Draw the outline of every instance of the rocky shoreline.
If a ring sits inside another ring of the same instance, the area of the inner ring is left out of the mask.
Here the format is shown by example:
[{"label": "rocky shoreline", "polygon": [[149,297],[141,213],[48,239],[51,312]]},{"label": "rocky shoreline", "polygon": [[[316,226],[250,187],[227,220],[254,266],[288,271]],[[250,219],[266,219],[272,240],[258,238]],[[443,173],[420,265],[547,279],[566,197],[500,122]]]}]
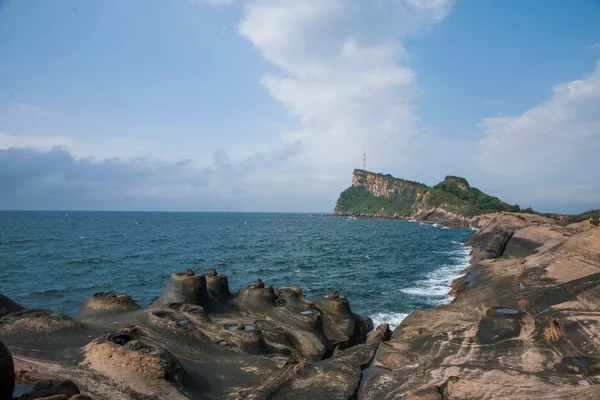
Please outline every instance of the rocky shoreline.
[{"label": "rocky shoreline", "polygon": [[259,280],[232,295],[226,277],[213,270],[202,276],[190,270],[171,276],[161,297],[147,309],[142,309],[127,295],[109,292],[94,294],[84,301],[75,319],[49,310],[26,310],[0,294],[0,340],[7,346],[0,345],[0,400],[12,398],[12,380],[28,388],[19,399],[204,399],[406,399],[559,398],[600,399],[600,229],[589,221],[568,225],[535,214],[501,213],[479,216],[467,222],[480,228],[468,243],[472,248],[472,263],[452,285],[453,302],[431,310],[416,310],[391,333],[385,323],[373,330],[372,320],[352,313],[348,300],[335,291],[309,301],[298,287],[273,288]]},{"label": "rocky shoreline", "polygon": [[589,221],[568,225],[561,224],[554,220],[530,214],[501,213],[483,216],[476,222],[480,230],[467,242],[472,248],[472,261],[464,276],[454,281],[451,293],[456,297],[450,304],[431,310],[418,310],[409,315],[394,332],[391,340],[381,344],[371,366],[372,370],[361,393],[361,399],[527,399],[531,398],[600,399],[600,255],[600,229]]}]

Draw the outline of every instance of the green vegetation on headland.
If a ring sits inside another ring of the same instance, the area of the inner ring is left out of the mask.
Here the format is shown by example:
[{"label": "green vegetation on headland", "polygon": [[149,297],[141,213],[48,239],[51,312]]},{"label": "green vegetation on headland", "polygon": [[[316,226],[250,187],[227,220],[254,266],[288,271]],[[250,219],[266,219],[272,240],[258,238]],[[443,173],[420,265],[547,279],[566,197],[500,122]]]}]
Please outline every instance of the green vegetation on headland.
[{"label": "green vegetation on headland", "polygon": [[600,219],[600,209],[592,209],[580,214],[572,215],[568,215],[567,217],[567,221],[571,223],[580,222],[586,220],[590,220],[590,218],[592,218],[597,221],[599,221]]},{"label": "green vegetation on headland", "polygon": [[441,207],[456,214],[469,217],[488,213],[501,212],[519,212],[521,208],[517,205],[510,205],[493,196],[488,195],[476,188],[470,187],[466,179],[459,177],[451,176],[447,176],[444,181],[434,186],[429,192],[429,196],[425,202],[426,205],[432,207]]},{"label": "green vegetation on headland", "polygon": [[540,215],[567,223],[579,222],[592,219],[600,221],[600,209],[594,209],[575,215],[569,215],[537,212],[530,207],[521,209],[519,205],[511,205],[470,186],[466,179],[458,176],[446,176],[443,181],[432,187],[419,182],[396,178],[388,174],[379,174],[357,169],[353,172],[353,181],[352,186],[341,193],[336,205],[335,214],[343,214],[397,218],[414,218],[418,219],[440,209],[462,217],[471,217],[484,214],[500,212],[519,212]]},{"label": "green vegetation on headland", "polygon": [[342,192],[336,206],[335,212],[339,214],[370,215],[386,217],[409,217],[417,212],[439,207],[458,215],[468,217],[477,215],[504,211],[513,212],[519,212],[521,208],[517,205],[510,205],[475,188],[471,187],[466,179],[454,176],[447,176],[444,181],[432,187],[426,185],[422,183],[395,178],[390,175],[376,174],[361,170],[354,170],[353,186]]},{"label": "green vegetation on headland", "polygon": [[336,212],[347,214],[352,214],[379,215],[387,217],[392,217],[396,214],[400,216],[409,216],[412,212],[414,201],[403,196],[395,196],[391,198],[380,196],[376,196],[370,192],[363,186],[352,186],[342,192],[336,206]]}]

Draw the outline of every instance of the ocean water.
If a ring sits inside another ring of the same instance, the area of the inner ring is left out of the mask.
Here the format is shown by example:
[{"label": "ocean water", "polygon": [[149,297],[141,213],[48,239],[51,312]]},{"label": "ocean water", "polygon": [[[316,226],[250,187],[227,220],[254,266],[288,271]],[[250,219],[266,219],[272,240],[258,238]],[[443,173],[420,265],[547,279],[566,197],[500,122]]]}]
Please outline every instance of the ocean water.
[{"label": "ocean water", "polygon": [[335,289],[349,297],[352,311],[373,317],[375,323],[388,322],[394,327],[409,313],[418,308],[430,308],[448,302],[449,283],[468,265],[469,248],[462,245],[474,232],[468,229],[445,229],[409,221],[387,220],[360,220],[338,217],[301,214],[251,213],[85,212],[4,212],[0,213],[0,292],[27,307],[48,308],[74,316],[84,298],[100,291],[115,291],[128,294],[142,306],[148,306],[160,295],[170,274],[191,268],[198,273],[206,273],[211,267],[228,276],[231,290],[235,291],[259,278],[272,286],[296,285],[310,299]]}]

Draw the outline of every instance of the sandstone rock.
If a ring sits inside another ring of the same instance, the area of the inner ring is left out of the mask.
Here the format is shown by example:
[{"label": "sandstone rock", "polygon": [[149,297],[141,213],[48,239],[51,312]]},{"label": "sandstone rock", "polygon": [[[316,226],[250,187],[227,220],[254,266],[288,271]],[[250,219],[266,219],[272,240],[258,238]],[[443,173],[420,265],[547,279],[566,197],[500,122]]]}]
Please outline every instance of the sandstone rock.
[{"label": "sandstone rock", "polygon": [[188,275],[185,273],[174,273],[170,278],[161,296],[152,304],[151,308],[166,306],[172,303],[183,303],[202,306],[206,309],[210,309],[211,303],[208,295],[206,277],[203,275]]},{"label": "sandstone rock", "polygon": [[178,392],[184,377],[184,369],[174,355],[170,351],[153,340],[139,328],[131,326],[112,331],[94,340],[84,348],[84,361],[86,365],[102,374],[110,377],[145,395],[172,395]]},{"label": "sandstone rock", "polygon": [[[99,394],[104,398],[233,398],[249,393],[289,370],[296,371],[285,382],[301,385],[308,377],[302,373],[313,375],[325,368],[328,376],[327,389],[331,395],[338,390],[349,396],[356,391],[362,369],[388,333],[383,327],[374,332],[366,345],[362,345],[372,327],[372,321],[352,313],[347,298],[342,296],[332,299],[323,296],[322,310],[313,302],[305,298],[298,287],[275,288],[267,284],[249,285],[236,294],[229,293],[227,277],[216,272],[205,275],[181,273],[172,275],[160,298],[149,309],[141,309],[127,297],[111,292],[100,293],[88,299],[81,308],[82,322],[48,310],[28,310],[10,314],[1,320],[0,333],[7,343],[19,349],[20,381],[36,385],[36,389],[26,396],[40,396],[59,387],[66,377],[72,377],[82,384],[82,391]],[[50,376],[35,371],[45,367],[58,375]],[[321,366],[304,369],[307,364],[322,362]],[[356,354],[344,352],[356,348]],[[287,396],[285,388],[278,396]],[[320,378],[313,381],[320,384]]]},{"label": "sandstone rock", "polygon": [[81,306],[75,319],[81,320],[101,315],[112,314],[121,311],[128,311],[140,309],[140,308],[130,296],[113,292],[100,292],[102,293],[97,293],[85,299]]},{"label": "sandstone rock", "polygon": [[29,309],[12,313],[0,319],[0,333],[4,335],[18,335],[23,336],[46,335],[57,335],[65,332],[77,330],[81,327],[80,323],[65,315],[51,310],[37,309]]}]

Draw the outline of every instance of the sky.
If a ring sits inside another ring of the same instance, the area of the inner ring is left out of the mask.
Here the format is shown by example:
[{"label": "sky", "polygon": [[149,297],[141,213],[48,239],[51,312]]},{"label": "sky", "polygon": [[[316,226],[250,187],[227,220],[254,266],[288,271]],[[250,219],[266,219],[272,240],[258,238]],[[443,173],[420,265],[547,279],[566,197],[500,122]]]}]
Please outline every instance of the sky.
[{"label": "sky", "polygon": [[575,213],[600,206],[600,0],[502,0],[136,0],[70,1],[0,0],[0,209],[331,212],[340,193],[351,184],[353,168],[362,168],[365,148],[368,170],[435,185],[447,175],[465,176],[471,185],[510,203],[548,212]]}]

